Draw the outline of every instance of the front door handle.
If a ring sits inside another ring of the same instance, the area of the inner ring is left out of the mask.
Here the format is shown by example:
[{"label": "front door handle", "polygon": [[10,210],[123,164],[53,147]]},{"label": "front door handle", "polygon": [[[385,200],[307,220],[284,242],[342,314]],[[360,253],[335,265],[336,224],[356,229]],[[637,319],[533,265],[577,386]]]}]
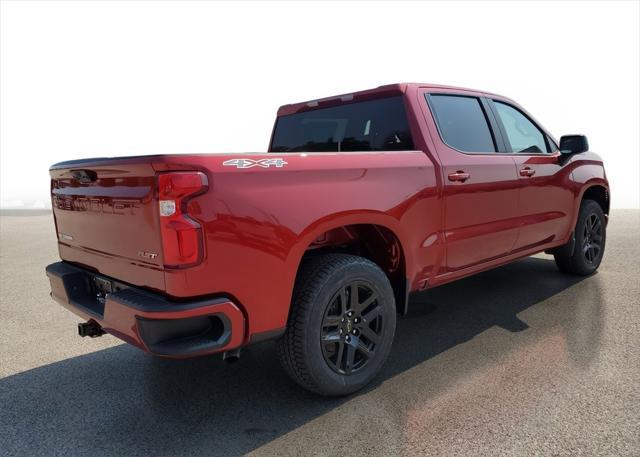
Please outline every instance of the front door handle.
[{"label": "front door handle", "polygon": [[463,182],[470,178],[470,174],[466,172],[459,170],[457,171],[448,175],[448,179],[451,181],[456,181]]},{"label": "front door handle", "polygon": [[526,177],[531,177],[535,174],[535,170],[534,170],[529,167],[525,167],[519,170],[520,175]]}]

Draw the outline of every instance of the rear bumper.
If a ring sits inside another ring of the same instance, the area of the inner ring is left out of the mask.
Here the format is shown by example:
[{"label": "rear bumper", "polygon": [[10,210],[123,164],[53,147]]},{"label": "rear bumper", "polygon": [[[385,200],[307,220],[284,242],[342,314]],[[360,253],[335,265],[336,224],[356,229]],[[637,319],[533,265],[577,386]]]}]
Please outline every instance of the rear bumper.
[{"label": "rear bumper", "polygon": [[[173,302],[160,295],[154,294],[139,288],[132,287],[65,262],[50,264],[45,270],[51,285],[51,295],[54,300],[83,319],[96,322],[107,332],[150,353],[162,356],[179,358],[203,355],[235,349],[242,345],[244,338],[245,320],[243,314],[235,304],[226,298],[207,299],[184,302]],[[104,291],[105,286],[111,292],[98,296],[97,292]]]}]

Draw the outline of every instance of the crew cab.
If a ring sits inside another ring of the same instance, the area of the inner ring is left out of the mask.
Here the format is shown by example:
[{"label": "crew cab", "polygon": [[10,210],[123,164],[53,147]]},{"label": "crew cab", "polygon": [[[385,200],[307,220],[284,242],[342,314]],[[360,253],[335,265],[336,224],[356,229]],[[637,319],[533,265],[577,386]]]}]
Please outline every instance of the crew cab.
[{"label": "crew cab", "polygon": [[323,395],[344,395],[358,390],[371,381],[387,359],[394,337],[397,316],[407,314],[410,293],[431,288],[544,251],[553,255],[561,272],[588,276],[597,269],[603,256],[610,201],[609,188],[601,157],[590,151],[583,135],[565,135],[559,142],[516,102],[496,94],[447,86],[402,83],[278,108],[268,152],[240,154],[166,155],[77,160],[58,163],[50,168],[52,205],[61,261],[46,267],[53,299],[82,318],[79,335],[93,337],[108,333],[157,356],[180,358],[222,353],[224,358],[238,358],[242,347],[267,339],[276,339],[278,356],[289,375],[304,388]]}]

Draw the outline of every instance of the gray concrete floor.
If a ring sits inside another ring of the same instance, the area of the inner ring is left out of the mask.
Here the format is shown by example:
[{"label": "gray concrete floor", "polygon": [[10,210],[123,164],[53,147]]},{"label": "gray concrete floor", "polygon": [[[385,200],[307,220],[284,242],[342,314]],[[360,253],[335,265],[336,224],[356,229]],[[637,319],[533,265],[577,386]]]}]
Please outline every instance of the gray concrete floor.
[{"label": "gray concrete floor", "polygon": [[344,399],[321,399],[294,386],[279,368],[270,341],[248,349],[238,363],[229,365],[214,357],[175,362],[154,358],[109,336],[92,340],[76,337],[76,318],[50,300],[44,266],[58,259],[51,216],[0,216],[0,455],[233,455],[249,453],[262,455],[640,455],[640,212],[632,210],[612,213],[606,256],[598,273],[586,279],[560,274],[549,256],[536,256],[413,297],[411,316],[400,320],[390,361],[374,384],[363,392]]}]

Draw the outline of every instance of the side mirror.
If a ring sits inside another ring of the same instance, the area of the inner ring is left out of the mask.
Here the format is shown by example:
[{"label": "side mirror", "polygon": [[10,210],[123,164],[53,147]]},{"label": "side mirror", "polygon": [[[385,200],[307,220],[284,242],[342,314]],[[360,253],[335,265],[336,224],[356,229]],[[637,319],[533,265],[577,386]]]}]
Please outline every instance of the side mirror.
[{"label": "side mirror", "polygon": [[586,135],[566,135],[561,137],[559,149],[562,154],[574,154],[578,153],[587,152],[589,149],[588,141]]}]

